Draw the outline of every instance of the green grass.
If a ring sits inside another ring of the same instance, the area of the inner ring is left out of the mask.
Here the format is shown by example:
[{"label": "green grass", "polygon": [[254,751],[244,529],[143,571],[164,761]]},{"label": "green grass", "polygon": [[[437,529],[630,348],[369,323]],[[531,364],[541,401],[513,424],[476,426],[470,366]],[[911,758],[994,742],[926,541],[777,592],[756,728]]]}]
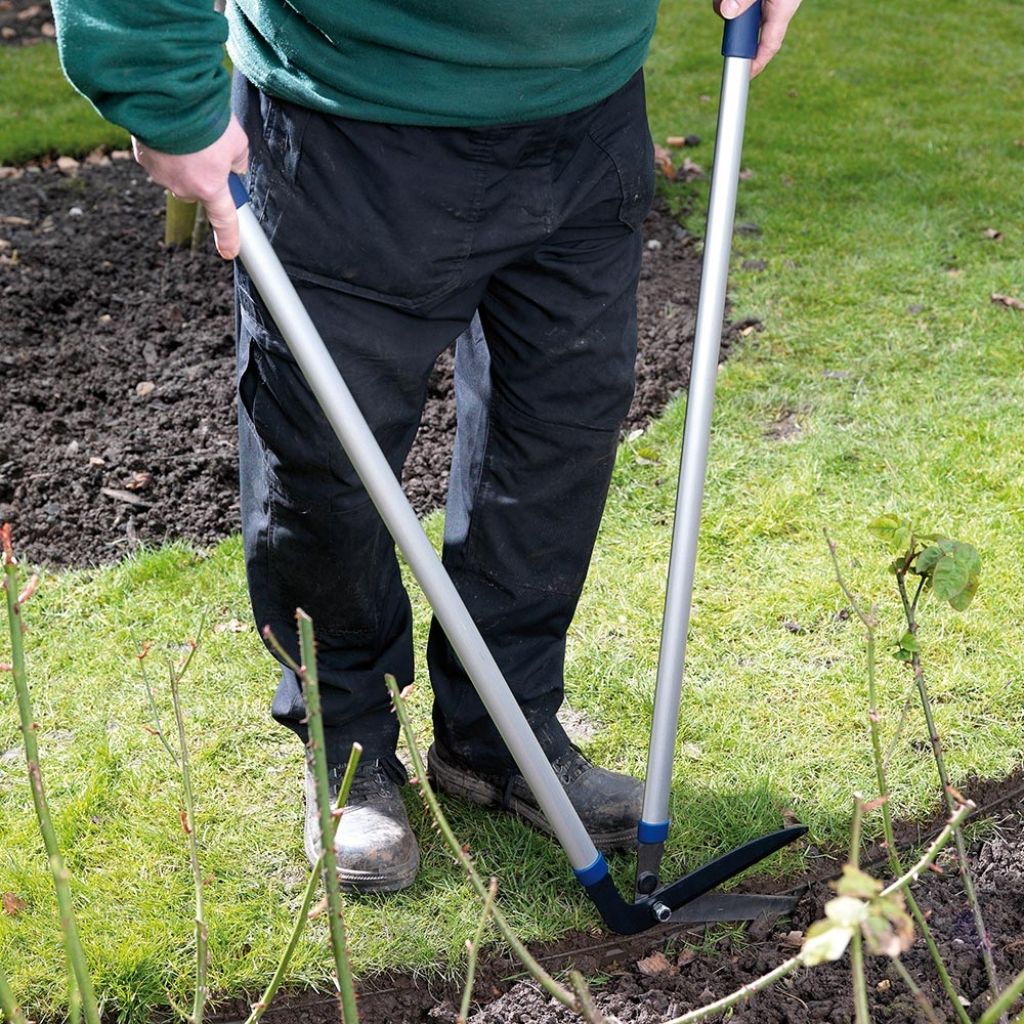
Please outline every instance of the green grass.
[{"label": "green grass", "polygon": [[[843,842],[854,788],[873,789],[864,717],[863,639],[858,625],[835,616],[842,607],[820,531],[834,533],[852,586],[879,607],[883,639],[900,631],[886,554],[864,529],[865,520],[889,508],[977,545],[985,562],[982,588],[967,614],[926,604],[922,618],[924,656],[955,782],[1000,775],[1020,765],[1024,751],[1024,663],[1018,618],[1024,591],[1017,555],[1024,547],[1024,393],[1023,314],[991,304],[991,291],[1024,296],[1024,208],[1019,183],[1024,156],[1003,99],[1020,94],[1024,74],[1011,41],[1021,36],[1024,7],[1009,0],[970,10],[951,0],[931,4],[927,23],[911,0],[897,0],[875,14],[865,6],[818,0],[802,11],[785,51],[752,90],[738,220],[756,222],[763,233],[737,238],[736,259],[766,259],[765,273],[736,270],[731,288],[735,314],[764,320],[720,374],[681,729],[668,869],[673,872],[776,823],[781,807],[794,807],[822,844]],[[100,571],[49,576],[31,606],[28,640],[44,763],[97,984],[126,1020],[188,990],[190,968],[190,882],[173,771],[152,736],[131,653],[143,638],[166,650],[192,635],[203,612],[210,626],[185,694],[193,745],[212,949],[212,985],[221,992],[255,991],[269,975],[303,885],[297,747],[266,715],[274,673],[255,636],[215,628],[248,615],[239,541],[232,538],[206,554],[175,545]],[[638,770],[645,756],[682,410],[677,402],[641,441],[622,448],[599,548],[569,646],[568,699],[599,726],[586,750],[604,764]],[[348,918],[358,970],[456,971],[475,920],[464,883],[412,802],[425,856],[421,882],[398,897],[351,900]],[[24,1001],[40,1013],[61,1007],[65,988],[51,894],[17,752],[0,757],[0,887],[29,901],[19,915],[0,918],[0,955]],[[522,827],[451,805],[454,826],[502,881],[502,903],[526,938],[537,939],[598,925],[557,850]],[[695,131],[707,140],[692,158],[709,165],[717,87],[717,27],[702,3],[666,2],[648,76],[654,137]],[[895,811],[904,818],[931,810],[938,795],[929,758],[910,744],[925,735],[915,717],[892,763]],[[328,983],[323,922],[315,923],[292,969],[292,985]],[[885,731],[890,736],[910,680],[896,662],[882,658]],[[18,747],[11,702],[0,711],[0,753]],[[412,700],[425,739],[430,689],[424,678]],[[766,436],[766,428],[786,414],[798,428],[783,441]],[[790,853],[777,869],[801,867]],[[427,610],[417,602],[420,640]]]},{"label": "green grass", "polygon": [[128,133],[104,121],[80,94],[74,91],[61,72],[55,46],[45,44],[25,48],[0,47],[0,164],[16,163],[51,153],[80,156],[100,146],[123,148],[129,144]]}]

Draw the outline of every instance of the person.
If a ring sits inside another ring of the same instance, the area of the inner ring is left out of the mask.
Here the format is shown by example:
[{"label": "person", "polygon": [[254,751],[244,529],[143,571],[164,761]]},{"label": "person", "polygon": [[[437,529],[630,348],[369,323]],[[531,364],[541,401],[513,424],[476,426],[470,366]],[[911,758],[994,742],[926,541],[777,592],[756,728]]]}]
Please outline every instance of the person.
[{"label": "person", "polygon": [[[658,0],[522,0],[516,4],[479,0],[230,0],[225,18],[206,0],[53,0],[59,50],[66,75],[104,115],[132,132],[136,158],[155,180],[180,198],[204,203],[222,257],[238,255],[238,227],[227,172],[246,174],[250,201],[396,474],[416,434],[432,364],[456,338],[457,429],[447,500],[443,561],[598,849],[632,845],[641,808],[642,783],[591,764],[570,742],[555,715],[562,701],[565,640],[592,554],[624,416],[632,396],[642,224],[653,196],[653,150],[645,112],[642,66],[655,25]],[[255,619],[295,651],[294,611],[301,606],[315,621],[331,784],[335,791],[354,740],[365,752],[336,840],[341,882],[353,890],[395,890],[413,882],[420,858],[398,786],[405,780],[384,675],[407,685],[413,678],[412,619],[393,544],[242,266],[235,267],[241,505],[247,577]],[[434,700],[430,770],[440,790],[517,814],[544,831],[549,827],[436,621],[426,649]],[[755,75],[778,49],[800,0],[765,0]],[[283,665],[272,715],[305,739],[305,715],[299,679]],[[311,862],[319,855],[315,804],[307,755],[305,847]],[[754,0],[715,0],[721,16],[736,17]],[[225,38],[235,70],[232,100],[222,54]]]}]

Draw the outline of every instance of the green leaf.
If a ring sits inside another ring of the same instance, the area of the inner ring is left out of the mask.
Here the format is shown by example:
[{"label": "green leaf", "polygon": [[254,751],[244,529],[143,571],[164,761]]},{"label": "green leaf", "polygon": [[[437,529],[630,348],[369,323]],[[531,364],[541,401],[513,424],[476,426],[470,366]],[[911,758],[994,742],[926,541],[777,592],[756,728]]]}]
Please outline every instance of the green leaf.
[{"label": "green leaf", "polygon": [[839,895],[853,897],[865,900],[870,900],[879,895],[883,888],[883,883],[851,864],[847,863],[843,866],[841,879],[831,885]]},{"label": "green leaf", "polygon": [[943,550],[943,554],[936,563],[932,575],[933,587],[937,596],[949,602],[954,609],[962,611],[969,605],[978,587],[981,565],[980,555],[972,545],[957,541],[946,540],[939,545]]},{"label": "green leaf", "polygon": [[912,539],[912,532],[910,522],[891,513],[887,513],[873,519],[868,525],[868,530],[895,551],[900,552],[906,551],[910,546]]},{"label": "green leaf", "polygon": [[894,657],[900,661],[910,663],[913,659],[913,652],[899,648],[894,653]]},{"label": "green leaf", "polygon": [[941,542],[932,545],[919,553],[915,561],[914,569],[917,574],[923,576],[927,576],[931,574],[939,560],[944,556],[945,552]]},{"label": "green leaf", "polygon": [[912,632],[907,630],[900,639],[898,645],[901,650],[913,653],[921,651],[920,645],[916,637]]}]

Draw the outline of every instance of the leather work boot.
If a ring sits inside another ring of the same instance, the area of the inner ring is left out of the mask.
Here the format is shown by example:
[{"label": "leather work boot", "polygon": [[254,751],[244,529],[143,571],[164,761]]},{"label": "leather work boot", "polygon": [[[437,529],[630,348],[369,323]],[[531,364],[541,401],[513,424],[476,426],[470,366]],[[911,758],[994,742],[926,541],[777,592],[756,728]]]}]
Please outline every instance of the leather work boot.
[{"label": "leather work boot", "polygon": [[[346,890],[362,892],[381,892],[398,890],[413,884],[419,865],[419,851],[397,783],[388,776],[380,760],[359,764],[335,836],[339,881]],[[307,758],[305,785],[305,813],[304,846],[311,865],[315,865],[321,851],[320,831],[314,774]],[[344,774],[345,765],[329,765],[329,783],[332,805],[335,800]]]},{"label": "leather work boot", "polygon": [[[631,776],[596,767],[573,746],[553,761],[552,766],[595,845],[602,852],[635,848],[637,825],[642,811],[643,783]],[[451,756],[434,744],[428,750],[428,774],[438,790],[483,806],[500,808],[515,814],[549,836],[554,834],[524,778],[518,772],[509,776],[487,775],[459,765]]]}]

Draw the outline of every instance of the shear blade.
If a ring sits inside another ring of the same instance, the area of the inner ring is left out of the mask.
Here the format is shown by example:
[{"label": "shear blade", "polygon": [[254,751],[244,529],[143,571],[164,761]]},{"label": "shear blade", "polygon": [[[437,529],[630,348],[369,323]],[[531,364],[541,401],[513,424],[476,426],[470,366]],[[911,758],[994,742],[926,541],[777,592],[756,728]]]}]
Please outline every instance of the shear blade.
[{"label": "shear blade", "polygon": [[722,922],[748,921],[760,918],[775,918],[791,913],[798,903],[798,897],[734,893],[708,893],[689,902],[675,910],[667,923],[683,923],[688,924]]}]

